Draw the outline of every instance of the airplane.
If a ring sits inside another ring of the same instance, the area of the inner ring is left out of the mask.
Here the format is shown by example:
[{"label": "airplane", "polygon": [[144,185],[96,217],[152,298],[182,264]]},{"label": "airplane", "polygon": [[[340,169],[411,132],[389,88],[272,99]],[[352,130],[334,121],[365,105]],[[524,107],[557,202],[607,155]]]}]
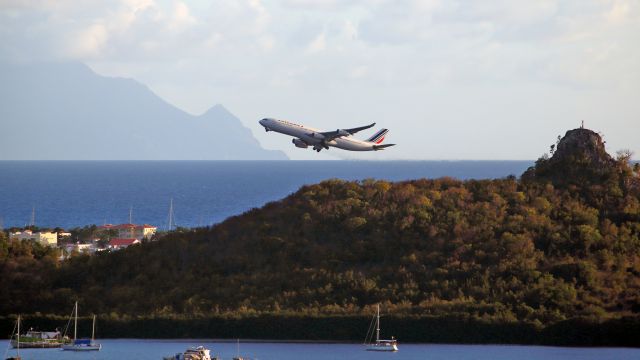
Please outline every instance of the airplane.
[{"label": "airplane", "polygon": [[334,131],[323,131],[287,121],[270,118],[265,118],[259,121],[259,124],[263,126],[267,132],[273,131],[287,135],[293,136],[292,143],[299,148],[307,148],[310,146],[319,153],[323,148],[328,150],[330,146],[346,150],[355,151],[378,151],[396,144],[381,144],[389,130],[382,129],[366,140],[353,139],[352,135],[360,131],[374,127],[375,123],[365,126],[347,129],[338,129]]}]

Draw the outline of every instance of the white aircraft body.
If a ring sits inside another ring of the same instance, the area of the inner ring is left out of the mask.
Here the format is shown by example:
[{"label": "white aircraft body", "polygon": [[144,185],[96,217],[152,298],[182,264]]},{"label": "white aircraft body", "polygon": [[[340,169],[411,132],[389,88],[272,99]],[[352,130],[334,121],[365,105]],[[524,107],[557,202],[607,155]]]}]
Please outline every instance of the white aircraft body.
[{"label": "white aircraft body", "polygon": [[382,150],[396,144],[381,144],[389,130],[383,128],[367,140],[360,140],[351,136],[361,130],[365,130],[375,126],[375,123],[365,126],[348,129],[338,129],[334,131],[323,131],[283,120],[279,120],[271,118],[266,118],[259,121],[266,131],[273,131],[287,135],[293,136],[292,142],[296,147],[303,148],[311,147],[319,153],[323,148],[328,150],[329,146],[351,151],[375,151]]}]

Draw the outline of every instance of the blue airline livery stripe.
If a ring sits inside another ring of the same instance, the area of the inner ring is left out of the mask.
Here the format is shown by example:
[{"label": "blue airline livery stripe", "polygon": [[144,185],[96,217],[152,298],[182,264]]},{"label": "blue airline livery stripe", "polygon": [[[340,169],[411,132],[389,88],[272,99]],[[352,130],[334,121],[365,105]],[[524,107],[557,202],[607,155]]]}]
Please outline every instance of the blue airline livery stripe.
[{"label": "blue airline livery stripe", "polygon": [[389,131],[386,129],[382,129],[375,134],[369,139],[366,141],[372,142],[376,142],[385,135]]}]

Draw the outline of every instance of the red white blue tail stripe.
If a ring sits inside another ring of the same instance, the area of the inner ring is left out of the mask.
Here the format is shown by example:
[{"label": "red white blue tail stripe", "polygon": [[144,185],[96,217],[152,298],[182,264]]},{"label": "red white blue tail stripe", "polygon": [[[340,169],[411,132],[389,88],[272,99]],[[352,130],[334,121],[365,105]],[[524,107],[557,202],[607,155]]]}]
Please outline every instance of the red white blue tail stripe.
[{"label": "red white blue tail stripe", "polygon": [[387,129],[381,129],[381,130],[374,134],[371,138],[367,139],[368,142],[372,142],[378,144],[382,143],[383,142],[385,137],[389,130]]}]

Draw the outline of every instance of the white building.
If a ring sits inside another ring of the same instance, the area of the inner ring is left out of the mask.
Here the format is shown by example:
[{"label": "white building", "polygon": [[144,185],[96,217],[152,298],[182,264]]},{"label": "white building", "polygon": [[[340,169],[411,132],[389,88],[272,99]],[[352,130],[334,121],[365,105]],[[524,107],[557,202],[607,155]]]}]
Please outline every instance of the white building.
[{"label": "white building", "polygon": [[57,246],[57,233],[53,232],[40,232],[34,233],[30,230],[23,230],[25,231],[10,233],[8,237],[12,240],[21,240],[19,241],[28,240],[33,240],[43,245],[52,246]]},{"label": "white building", "polygon": [[126,248],[132,245],[138,244],[141,242],[137,239],[133,238],[117,238],[111,240],[108,245],[108,248],[112,250],[118,250]]},{"label": "white building", "polygon": [[93,253],[97,250],[96,249],[95,245],[91,243],[89,244],[84,244],[77,243],[73,244],[69,244],[65,246],[65,250],[69,253],[76,251],[80,253]]},{"label": "white building", "polygon": [[156,233],[157,227],[150,225],[146,224],[142,225],[130,224],[122,224],[118,225],[106,224],[108,225],[98,226],[98,230],[116,230],[118,233],[118,238],[134,238],[140,240],[145,239],[149,239]]}]

